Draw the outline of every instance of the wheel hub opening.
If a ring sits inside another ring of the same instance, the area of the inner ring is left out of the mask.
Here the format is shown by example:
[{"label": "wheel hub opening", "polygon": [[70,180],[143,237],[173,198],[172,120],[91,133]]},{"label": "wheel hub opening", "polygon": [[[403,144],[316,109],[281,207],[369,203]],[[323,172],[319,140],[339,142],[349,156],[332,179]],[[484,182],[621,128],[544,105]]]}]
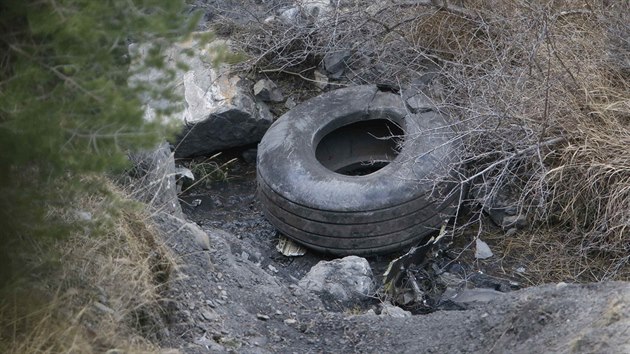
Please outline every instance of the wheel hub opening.
[{"label": "wheel hub opening", "polygon": [[397,157],[404,140],[404,131],[397,123],[386,119],[370,119],[349,124],[336,129],[325,135],[316,146],[316,158],[326,168],[337,173],[350,176],[362,176],[371,174],[385,167]]}]

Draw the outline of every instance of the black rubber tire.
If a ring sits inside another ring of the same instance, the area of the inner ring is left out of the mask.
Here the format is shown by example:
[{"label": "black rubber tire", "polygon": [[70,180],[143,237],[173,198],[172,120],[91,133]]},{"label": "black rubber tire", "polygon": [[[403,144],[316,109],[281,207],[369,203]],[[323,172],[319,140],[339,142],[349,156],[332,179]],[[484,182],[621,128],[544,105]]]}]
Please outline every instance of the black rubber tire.
[{"label": "black rubber tire", "polygon": [[[457,144],[453,142],[453,132],[440,114],[433,110],[412,114],[407,108],[399,95],[379,91],[376,86],[358,86],[329,92],[304,102],[281,117],[270,127],[258,147],[257,166],[258,195],[265,215],[280,232],[299,243],[316,250],[337,255],[368,255],[391,252],[416,243],[439,228],[443,222],[454,215],[460,200],[459,185],[452,180],[453,164],[457,157]],[[400,127],[404,140],[400,145],[398,155],[388,154],[378,141],[371,144],[358,136],[343,140],[344,128],[356,124],[368,124],[376,120],[386,120]],[[367,159],[383,159],[389,164],[374,172],[360,177],[333,172],[344,165]],[[327,148],[322,154],[317,147],[326,138]],[[330,163],[324,156],[330,156]]]}]

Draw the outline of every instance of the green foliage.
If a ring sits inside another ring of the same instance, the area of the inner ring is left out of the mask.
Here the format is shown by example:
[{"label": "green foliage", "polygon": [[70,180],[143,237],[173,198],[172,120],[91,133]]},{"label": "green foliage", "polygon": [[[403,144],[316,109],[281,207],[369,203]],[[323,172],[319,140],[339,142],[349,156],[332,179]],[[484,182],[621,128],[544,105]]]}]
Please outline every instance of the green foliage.
[{"label": "green foliage", "polygon": [[[79,176],[86,173],[120,170],[128,165],[126,155],[129,150],[152,146],[169,131],[160,119],[149,123],[143,119],[142,99],[150,97],[168,102],[157,113],[161,116],[174,110],[172,88],[168,82],[175,72],[165,69],[162,48],[189,35],[200,17],[184,13],[185,5],[182,0],[3,0],[0,4],[0,151],[0,240],[4,254],[0,254],[0,259],[16,261],[14,246],[20,248],[32,237],[64,234],[73,222],[58,216],[67,214],[54,212],[59,208],[71,209],[78,190],[95,187]],[[147,82],[128,86],[129,75],[140,75],[163,70],[163,85],[156,87]],[[130,43],[152,43],[148,55],[136,57],[127,50]],[[0,265],[4,271],[10,268]]]}]

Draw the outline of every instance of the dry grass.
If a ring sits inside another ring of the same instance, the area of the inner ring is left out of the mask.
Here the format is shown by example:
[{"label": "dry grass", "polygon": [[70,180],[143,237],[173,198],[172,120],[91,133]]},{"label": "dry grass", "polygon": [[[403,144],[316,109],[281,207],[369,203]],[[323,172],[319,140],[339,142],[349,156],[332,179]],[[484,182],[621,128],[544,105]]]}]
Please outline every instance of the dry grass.
[{"label": "dry grass", "polygon": [[436,6],[433,1],[413,1],[349,2],[317,20],[305,18],[290,25],[281,21],[263,22],[236,41],[253,57],[245,68],[259,73],[280,72],[309,79],[326,54],[346,50],[351,51],[345,84],[375,83],[398,87],[426,78],[427,73],[438,73],[427,92],[441,110],[453,117],[463,148],[460,162],[470,170],[462,179],[484,190],[471,201],[484,206],[504,191],[511,190],[519,200],[520,211],[529,217],[533,229],[503,243],[506,251],[530,255],[531,269],[538,269],[540,274],[533,283],[557,280],[588,280],[629,279],[630,225],[630,37],[630,3],[626,1],[541,0],[537,1],[511,0],[507,1],[449,0],[446,7]]},{"label": "dry grass", "polygon": [[28,278],[5,290],[0,306],[0,351],[4,353],[55,353],[59,352],[78,353],[104,352],[115,349],[125,352],[157,352],[156,337],[163,326],[163,313],[160,305],[162,288],[167,280],[172,262],[169,253],[161,243],[145,212],[122,197],[119,191],[108,184],[109,194],[89,193],[75,208],[92,215],[82,232],[77,232],[62,240],[36,248],[28,257],[24,269],[32,269]]}]

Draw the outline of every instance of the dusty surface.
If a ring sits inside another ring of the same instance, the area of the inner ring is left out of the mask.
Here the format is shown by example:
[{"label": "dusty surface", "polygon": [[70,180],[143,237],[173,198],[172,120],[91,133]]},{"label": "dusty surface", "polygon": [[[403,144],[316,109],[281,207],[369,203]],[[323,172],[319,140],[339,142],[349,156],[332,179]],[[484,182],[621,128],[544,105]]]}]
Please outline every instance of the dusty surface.
[{"label": "dusty surface", "polygon": [[[275,251],[276,231],[263,217],[257,206],[253,176],[253,166],[242,163],[232,169],[232,173],[241,177],[227,182],[212,183],[182,197],[183,211],[209,234],[210,250],[202,251],[189,232],[181,227],[185,221],[165,215],[157,216],[168,243],[180,259],[179,269],[170,285],[166,318],[170,328],[162,336],[163,345],[191,353],[220,352],[255,353],[326,353],[433,352],[466,353],[593,352],[621,353],[630,351],[630,285],[626,283],[608,283],[585,285],[554,284],[510,292],[488,303],[476,305],[462,311],[442,311],[402,318],[379,316],[381,306],[376,298],[367,298],[352,305],[336,303],[297,287],[298,280],[315,264],[326,257],[312,253],[300,258],[286,258]],[[386,257],[369,261],[376,270],[388,261]],[[201,205],[193,208],[191,201],[201,199]]]}]

